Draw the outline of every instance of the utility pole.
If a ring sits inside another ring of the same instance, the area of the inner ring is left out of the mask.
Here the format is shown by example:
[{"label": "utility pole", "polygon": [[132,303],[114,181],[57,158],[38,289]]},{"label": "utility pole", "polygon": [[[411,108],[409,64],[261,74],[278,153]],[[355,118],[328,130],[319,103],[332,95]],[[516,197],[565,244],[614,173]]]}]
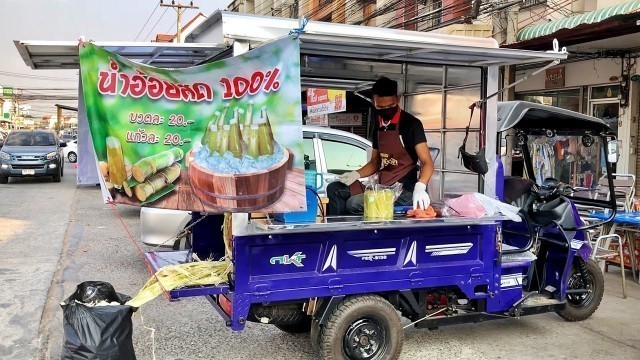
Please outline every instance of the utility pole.
[{"label": "utility pole", "polygon": [[181,26],[182,20],[182,15],[185,9],[199,9],[199,7],[193,5],[193,1],[191,1],[189,5],[184,5],[178,4],[173,0],[171,2],[171,4],[166,4],[161,0],[160,2],[160,6],[165,7],[170,7],[174,8],[177,12],[177,42],[180,43],[182,42]]}]

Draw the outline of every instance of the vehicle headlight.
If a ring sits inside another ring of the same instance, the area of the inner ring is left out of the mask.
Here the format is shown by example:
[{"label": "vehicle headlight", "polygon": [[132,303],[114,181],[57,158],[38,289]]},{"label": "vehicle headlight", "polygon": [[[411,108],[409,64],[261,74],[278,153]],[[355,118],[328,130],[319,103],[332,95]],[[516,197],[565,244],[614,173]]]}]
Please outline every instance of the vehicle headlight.
[{"label": "vehicle headlight", "polygon": [[57,152],[51,152],[46,155],[46,159],[51,160],[55,159],[57,156]]},{"label": "vehicle headlight", "polygon": [[5,152],[0,151],[0,160],[2,160],[9,161],[11,159],[11,155]]}]

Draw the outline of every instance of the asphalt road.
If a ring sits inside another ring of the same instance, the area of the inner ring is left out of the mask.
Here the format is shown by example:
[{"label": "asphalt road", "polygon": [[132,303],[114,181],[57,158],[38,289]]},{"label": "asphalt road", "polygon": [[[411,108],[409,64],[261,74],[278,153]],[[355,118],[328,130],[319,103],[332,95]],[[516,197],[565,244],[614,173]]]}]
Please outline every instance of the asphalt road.
[{"label": "asphalt road", "polygon": [[[68,167],[62,184],[33,180],[23,180],[0,186],[0,282],[3,286],[0,300],[0,359],[59,359],[62,342],[62,312],[58,304],[73,292],[78,283],[88,280],[108,281],[120,292],[133,296],[149,278],[146,266],[112,210],[101,202],[99,190],[94,187],[75,187],[73,169]],[[628,281],[629,299],[621,298],[619,270],[612,267],[610,273],[605,276],[607,289],[602,305],[591,319],[578,323],[569,323],[552,314],[441,328],[434,331],[411,329],[406,331],[402,359],[432,358],[439,359],[569,359],[578,358],[639,359],[640,353],[640,285]],[[169,302],[162,296],[142,307],[134,318],[134,338],[136,354],[141,359],[173,359],[316,359],[306,335],[295,336],[283,333],[272,326],[249,323],[244,332],[234,333],[226,328],[223,321],[204,299],[191,299]],[[119,213],[137,240],[139,208],[119,207]]]}]

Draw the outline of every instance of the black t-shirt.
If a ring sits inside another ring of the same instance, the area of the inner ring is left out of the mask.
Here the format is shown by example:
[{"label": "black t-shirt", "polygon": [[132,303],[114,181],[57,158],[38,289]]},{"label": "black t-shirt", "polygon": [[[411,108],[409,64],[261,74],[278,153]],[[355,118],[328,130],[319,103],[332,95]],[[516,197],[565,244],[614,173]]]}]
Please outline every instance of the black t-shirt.
[{"label": "black t-shirt", "polygon": [[[426,144],[426,136],[421,121],[412,115],[402,110],[398,126],[398,131],[402,139],[402,141],[407,152],[416,165],[415,170],[410,172],[398,181],[403,184],[403,188],[409,191],[413,191],[414,186],[418,179],[418,168],[417,163],[419,159],[415,149],[415,145],[425,142]],[[374,149],[379,150],[378,145],[378,139],[377,135],[379,130],[381,129],[377,114],[374,118],[373,136],[372,143]],[[390,130],[396,130],[396,124],[390,124],[387,129]]]}]

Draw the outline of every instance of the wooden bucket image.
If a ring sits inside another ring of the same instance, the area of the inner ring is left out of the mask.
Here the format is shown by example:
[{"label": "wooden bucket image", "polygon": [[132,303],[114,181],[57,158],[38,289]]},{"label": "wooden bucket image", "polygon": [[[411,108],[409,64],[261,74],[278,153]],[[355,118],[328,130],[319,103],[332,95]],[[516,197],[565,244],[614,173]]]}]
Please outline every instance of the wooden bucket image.
[{"label": "wooden bucket image", "polygon": [[191,159],[188,160],[189,174],[192,189],[201,201],[206,204],[222,210],[229,210],[252,211],[271,205],[280,199],[284,192],[286,176],[288,168],[290,155],[288,149],[283,149],[284,156],[278,163],[267,169],[257,172],[242,174],[226,174],[216,173],[203,167]]}]

